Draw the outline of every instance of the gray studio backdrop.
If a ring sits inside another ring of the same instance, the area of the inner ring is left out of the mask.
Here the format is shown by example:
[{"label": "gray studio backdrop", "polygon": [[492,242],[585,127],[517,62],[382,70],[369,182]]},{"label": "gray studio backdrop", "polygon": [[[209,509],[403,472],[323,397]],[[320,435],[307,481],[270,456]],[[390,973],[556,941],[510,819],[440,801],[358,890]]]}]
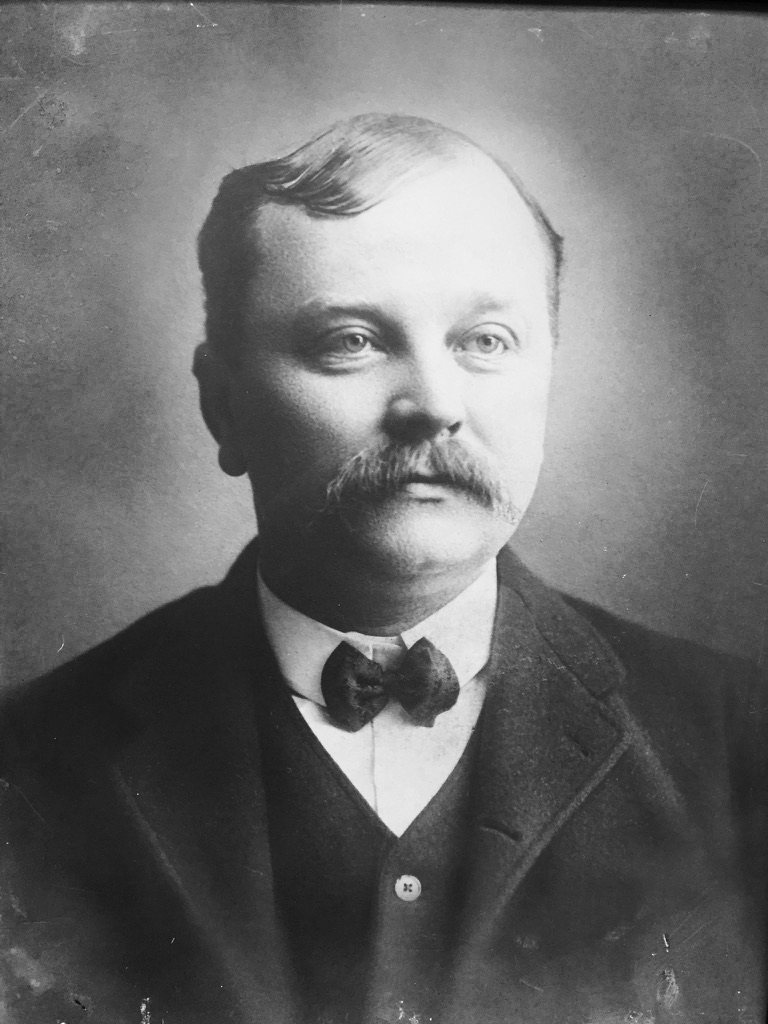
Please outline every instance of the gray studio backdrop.
[{"label": "gray studio backdrop", "polygon": [[516,546],[532,566],[555,584],[643,623],[753,657],[761,657],[768,606],[767,526],[768,210],[763,162],[768,153],[768,21],[745,15],[342,3],[328,4],[25,4],[0,8],[1,306],[0,489],[2,686],[52,666],[98,641],[159,603],[219,577],[253,530],[248,485],[223,477],[199,416],[189,360],[202,331],[201,294],[194,253],[195,236],[221,176],[236,165],[280,154],[337,117],[368,110],[418,112],[465,131],[513,163],[567,237],[568,261],[546,470]]}]

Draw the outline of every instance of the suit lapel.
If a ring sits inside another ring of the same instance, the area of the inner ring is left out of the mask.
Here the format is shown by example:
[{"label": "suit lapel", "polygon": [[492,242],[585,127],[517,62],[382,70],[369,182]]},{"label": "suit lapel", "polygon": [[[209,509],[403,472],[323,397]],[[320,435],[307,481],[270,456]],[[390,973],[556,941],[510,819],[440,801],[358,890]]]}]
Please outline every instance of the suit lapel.
[{"label": "suit lapel", "polygon": [[[507,906],[533,864],[568,819],[611,770],[630,742],[602,700],[622,677],[622,667],[591,628],[564,603],[550,595],[522,566],[507,555],[500,562],[500,591],[492,657],[488,667],[488,694],[482,717],[480,747],[475,783],[475,816],[470,848],[470,879],[458,935],[459,960],[474,957],[491,942]],[[455,971],[457,985],[461,985],[461,961]]]},{"label": "suit lapel", "polygon": [[213,602],[196,645],[196,657],[169,667],[165,678],[154,681],[162,689],[164,706],[145,714],[145,726],[113,772],[114,783],[143,840],[146,853],[172,888],[194,933],[201,937],[244,1020],[269,1019],[281,1024],[295,1019],[291,993],[294,989],[276,916],[265,803],[253,695],[255,686],[272,685],[276,668],[257,624],[255,589],[255,551],[246,549],[221,587],[223,601]]}]

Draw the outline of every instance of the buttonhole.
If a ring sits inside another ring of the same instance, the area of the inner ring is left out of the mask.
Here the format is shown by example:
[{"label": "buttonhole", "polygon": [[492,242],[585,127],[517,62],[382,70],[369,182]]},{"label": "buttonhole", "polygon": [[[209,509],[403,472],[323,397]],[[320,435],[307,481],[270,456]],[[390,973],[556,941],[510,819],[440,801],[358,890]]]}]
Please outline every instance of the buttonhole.
[{"label": "buttonhole", "polygon": [[79,993],[70,993],[71,1001],[88,1015],[90,1016],[90,1012],[92,1009],[91,1000],[87,997]]},{"label": "buttonhole", "polygon": [[591,759],[591,751],[581,743],[577,737],[569,733],[566,733],[566,738],[570,740],[584,758]]},{"label": "buttonhole", "polygon": [[495,819],[486,819],[479,824],[482,829],[499,832],[509,838],[516,842],[521,842],[523,839],[523,834],[517,829]]}]

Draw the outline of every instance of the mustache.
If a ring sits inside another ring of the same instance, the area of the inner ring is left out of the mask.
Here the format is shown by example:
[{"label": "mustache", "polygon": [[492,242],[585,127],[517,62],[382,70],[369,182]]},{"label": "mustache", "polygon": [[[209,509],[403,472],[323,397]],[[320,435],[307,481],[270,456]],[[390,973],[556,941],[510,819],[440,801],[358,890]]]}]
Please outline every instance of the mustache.
[{"label": "mustache", "polygon": [[460,442],[451,439],[444,441],[426,441],[415,444],[387,443],[362,450],[344,463],[326,487],[325,510],[331,512],[363,506],[373,501],[393,496],[410,483],[430,481],[447,485],[461,490],[484,507],[513,522],[519,521],[521,515],[499,473],[487,459],[469,451]]}]

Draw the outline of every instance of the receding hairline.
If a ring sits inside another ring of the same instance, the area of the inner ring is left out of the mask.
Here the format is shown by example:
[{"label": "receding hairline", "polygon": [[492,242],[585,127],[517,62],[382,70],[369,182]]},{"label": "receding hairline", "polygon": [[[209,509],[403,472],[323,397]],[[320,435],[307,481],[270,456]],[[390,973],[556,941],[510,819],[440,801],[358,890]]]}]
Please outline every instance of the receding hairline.
[{"label": "receding hairline", "polygon": [[[546,229],[522,192],[515,179],[501,162],[471,141],[451,152],[446,152],[416,163],[407,171],[390,180],[387,187],[361,209],[343,213],[329,213],[315,210],[288,197],[266,195],[250,213],[246,221],[246,229],[253,251],[253,255],[257,256],[259,243],[258,232],[263,215],[271,210],[292,211],[292,216],[317,222],[353,220],[378,208],[401,195],[405,191],[430,179],[466,170],[471,170],[476,177],[474,184],[468,179],[466,188],[467,194],[476,193],[482,184],[482,177],[486,175],[498,182],[500,194],[506,193],[518,209],[524,212],[542,247],[546,269],[553,269],[554,256],[551,242]],[[451,217],[453,211],[450,207],[445,212],[446,217]],[[457,182],[457,195],[462,183]]]},{"label": "receding hairline", "polygon": [[[269,210],[287,210],[296,218],[319,222],[352,220],[378,208],[414,186],[433,178],[467,169],[472,170],[478,177],[477,185],[481,184],[481,175],[488,174],[498,182],[500,189],[511,197],[513,204],[524,212],[541,247],[544,267],[547,274],[556,270],[551,240],[514,176],[497,158],[472,142],[458,135],[459,144],[454,149],[430,156],[416,163],[407,171],[396,178],[362,209],[346,213],[326,213],[315,210],[288,197],[266,195],[251,212],[246,221],[246,232],[254,257],[258,258],[260,221]],[[478,191],[468,181],[466,190],[469,194]],[[451,210],[447,209],[446,216],[451,217]]]}]

